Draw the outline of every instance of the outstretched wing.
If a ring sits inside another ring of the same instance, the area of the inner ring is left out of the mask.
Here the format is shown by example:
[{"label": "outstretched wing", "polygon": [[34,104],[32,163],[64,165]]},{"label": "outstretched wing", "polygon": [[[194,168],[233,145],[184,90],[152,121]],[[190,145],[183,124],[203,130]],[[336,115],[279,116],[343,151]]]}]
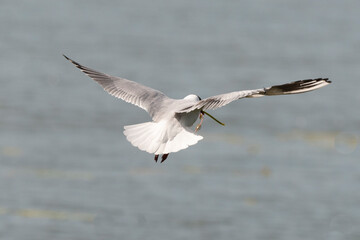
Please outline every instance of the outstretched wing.
[{"label": "outstretched wing", "polygon": [[[159,103],[166,99],[170,99],[166,95],[159,91],[132,81],[122,78],[113,76],[93,70],[80,64],[64,55],[63,56],[83,72],[98,83],[110,94],[125,101],[133,104],[145,110],[152,116],[153,116],[157,109]],[[157,106],[154,106],[154,103],[157,103]]]},{"label": "outstretched wing", "polygon": [[213,96],[202,100],[198,102],[194,105],[183,109],[177,112],[190,112],[194,110],[199,109],[206,110],[219,108],[228,104],[233,101],[243,98],[246,98],[279,95],[296,94],[311,91],[322,87],[327,85],[331,83],[327,78],[319,78],[317,79],[310,79],[297,81],[281,85],[278,85],[266,88],[251,90],[238,91],[219,95]]}]

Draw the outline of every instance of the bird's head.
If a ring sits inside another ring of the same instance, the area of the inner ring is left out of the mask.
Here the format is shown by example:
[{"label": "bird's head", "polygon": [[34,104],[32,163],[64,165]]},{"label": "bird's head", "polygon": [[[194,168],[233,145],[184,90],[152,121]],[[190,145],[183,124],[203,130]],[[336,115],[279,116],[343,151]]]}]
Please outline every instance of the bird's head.
[{"label": "bird's head", "polygon": [[191,95],[188,95],[183,99],[195,101],[199,101],[202,99],[200,97],[194,94],[189,94]]}]

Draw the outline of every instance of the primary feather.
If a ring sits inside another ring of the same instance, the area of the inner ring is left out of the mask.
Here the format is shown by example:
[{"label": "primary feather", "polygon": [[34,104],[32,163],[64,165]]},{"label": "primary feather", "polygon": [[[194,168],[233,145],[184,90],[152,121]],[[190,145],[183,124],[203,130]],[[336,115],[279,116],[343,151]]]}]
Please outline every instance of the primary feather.
[{"label": "primary feather", "polygon": [[99,72],[92,69],[84,66],[73,60],[64,55],[63,56],[83,72],[98,83],[110,94],[125,101],[135,105],[145,110],[153,117],[157,110],[158,106],[153,104],[161,102],[169,98],[165,94],[159,91],[143,85],[133,81]]},{"label": "primary feather", "polygon": [[248,90],[237,91],[218,95],[207,98],[200,101],[193,106],[189,106],[177,112],[190,112],[196,109],[200,109],[204,110],[215,109],[222,107],[236,100],[243,98],[259,97],[266,96],[283,95],[303,93],[317,89],[327,85],[331,83],[327,78],[319,78],[313,79],[301,80],[281,85],[274,86],[260,89]]}]

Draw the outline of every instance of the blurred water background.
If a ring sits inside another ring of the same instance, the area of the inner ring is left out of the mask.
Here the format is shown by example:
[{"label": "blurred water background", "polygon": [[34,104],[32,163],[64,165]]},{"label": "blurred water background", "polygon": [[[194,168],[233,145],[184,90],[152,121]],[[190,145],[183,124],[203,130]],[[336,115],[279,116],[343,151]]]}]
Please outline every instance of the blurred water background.
[{"label": "blurred water background", "polygon": [[[8,240],[27,239],[207,239],[275,239],[279,240],[332,239],[360,240],[360,197],[359,126],[360,34],[359,1],[351,0],[288,1],[276,0],[267,1],[161,0],[85,1],[1,0],[0,8],[0,238]],[[163,164],[155,164],[152,156],[131,146],[122,133],[123,126],[150,120],[144,111],[110,96],[99,86],[63,58],[63,53],[85,65],[104,72],[134,80],[165,92],[169,97],[182,98],[191,92],[204,97],[236,90],[264,87],[306,78],[329,77],[334,83],[317,91],[301,95],[241,100],[211,113],[225,123],[225,128],[206,118],[200,133],[206,138],[198,144],[173,155]]]}]

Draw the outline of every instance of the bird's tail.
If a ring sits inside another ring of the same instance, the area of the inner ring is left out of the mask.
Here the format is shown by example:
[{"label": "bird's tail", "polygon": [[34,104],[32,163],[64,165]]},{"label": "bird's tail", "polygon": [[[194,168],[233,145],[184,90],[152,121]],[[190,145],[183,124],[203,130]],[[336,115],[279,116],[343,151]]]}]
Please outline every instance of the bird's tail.
[{"label": "bird's tail", "polygon": [[175,119],[174,122],[170,123],[168,121],[152,122],[147,122],[133,125],[129,125],[124,127],[124,134],[129,142],[140,149],[149,153],[160,154],[166,154],[179,151],[188,147],[195,144],[203,138],[202,136],[195,134],[189,129],[184,127],[178,122]]}]

